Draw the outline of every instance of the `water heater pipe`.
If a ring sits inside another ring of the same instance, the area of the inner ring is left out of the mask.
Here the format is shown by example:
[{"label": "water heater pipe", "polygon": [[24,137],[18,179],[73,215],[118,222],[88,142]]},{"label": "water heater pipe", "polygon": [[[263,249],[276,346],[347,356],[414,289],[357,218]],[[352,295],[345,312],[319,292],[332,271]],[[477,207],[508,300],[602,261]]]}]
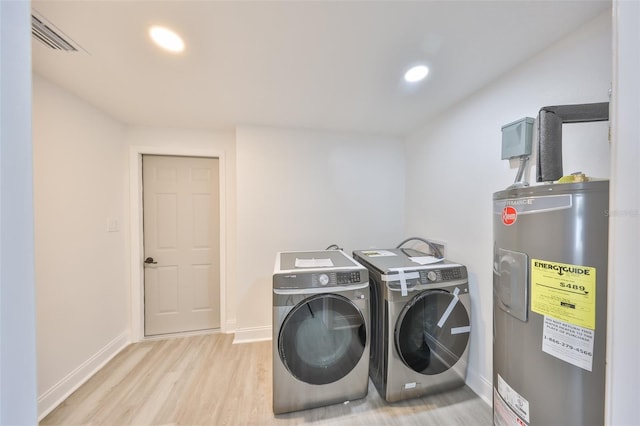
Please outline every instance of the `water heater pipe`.
[{"label": "water heater pipe", "polygon": [[597,103],[554,106],[549,106],[541,108],[538,115],[538,144],[537,167],[537,182],[555,181],[563,177],[562,156],[562,124],[567,123],[575,123],[601,121],[609,121],[609,102]]}]

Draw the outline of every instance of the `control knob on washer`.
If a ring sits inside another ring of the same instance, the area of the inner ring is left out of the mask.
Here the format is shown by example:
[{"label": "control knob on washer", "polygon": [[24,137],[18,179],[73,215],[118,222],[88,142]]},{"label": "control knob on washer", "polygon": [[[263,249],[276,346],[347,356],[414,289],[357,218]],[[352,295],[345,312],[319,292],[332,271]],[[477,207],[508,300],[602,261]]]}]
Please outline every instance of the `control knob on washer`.
[{"label": "control knob on washer", "polygon": [[321,274],[318,278],[319,282],[322,286],[326,286],[329,282],[329,278],[327,274]]},{"label": "control knob on washer", "polygon": [[437,279],[437,275],[435,271],[429,271],[427,274],[427,279],[430,281],[436,281]]}]

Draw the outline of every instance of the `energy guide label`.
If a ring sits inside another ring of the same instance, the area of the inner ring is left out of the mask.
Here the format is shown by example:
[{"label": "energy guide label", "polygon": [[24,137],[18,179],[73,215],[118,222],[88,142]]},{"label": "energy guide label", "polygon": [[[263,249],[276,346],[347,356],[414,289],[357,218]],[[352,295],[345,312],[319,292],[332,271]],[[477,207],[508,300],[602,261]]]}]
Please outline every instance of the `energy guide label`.
[{"label": "energy guide label", "polygon": [[553,317],[563,322],[594,330],[596,321],[596,268],[587,266],[566,264],[536,259],[531,259],[531,310],[545,316]]}]

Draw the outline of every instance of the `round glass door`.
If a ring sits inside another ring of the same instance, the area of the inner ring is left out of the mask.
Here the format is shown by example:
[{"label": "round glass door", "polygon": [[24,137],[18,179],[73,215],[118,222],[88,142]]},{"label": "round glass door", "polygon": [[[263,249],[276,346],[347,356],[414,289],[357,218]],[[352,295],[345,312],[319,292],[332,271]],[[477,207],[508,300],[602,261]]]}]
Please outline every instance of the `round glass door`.
[{"label": "round glass door", "polygon": [[400,357],[406,365],[415,371],[427,375],[432,375],[442,373],[455,365],[466,349],[469,337],[469,317],[466,309],[457,297],[445,290],[424,291],[413,298],[403,309],[396,324],[395,333],[395,341],[396,349]]},{"label": "round glass door", "polygon": [[359,309],[347,298],[333,294],[321,294],[306,300],[292,309],[284,320],[278,339],[278,349],[281,360],[289,371],[298,379],[307,383],[319,385],[335,382],[348,374],[361,359],[366,343],[366,327],[365,320]]}]

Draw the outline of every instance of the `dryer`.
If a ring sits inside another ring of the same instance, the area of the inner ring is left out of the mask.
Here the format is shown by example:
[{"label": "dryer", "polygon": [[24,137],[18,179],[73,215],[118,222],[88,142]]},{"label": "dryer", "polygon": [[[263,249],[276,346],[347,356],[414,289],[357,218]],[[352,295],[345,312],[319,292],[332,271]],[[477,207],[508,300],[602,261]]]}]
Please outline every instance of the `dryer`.
[{"label": "dryer", "polygon": [[283,252],[277,253],[273,277],[273,412],[277,414],[340,403],[365,397],[368,391],[370,302],[368,271],[340,249],[323,251]]},{"label": "dryer", "polygon": [[466,266],[441,259],[434,263],[423,264],[433,260],[420,251],[409,249],[353,251],[353,258],[369,270],[371,298],[372,341],[370,348],[370,376],[380,395],[389,403],[440,392],[464,385],[467,371],[471,308]]}]

